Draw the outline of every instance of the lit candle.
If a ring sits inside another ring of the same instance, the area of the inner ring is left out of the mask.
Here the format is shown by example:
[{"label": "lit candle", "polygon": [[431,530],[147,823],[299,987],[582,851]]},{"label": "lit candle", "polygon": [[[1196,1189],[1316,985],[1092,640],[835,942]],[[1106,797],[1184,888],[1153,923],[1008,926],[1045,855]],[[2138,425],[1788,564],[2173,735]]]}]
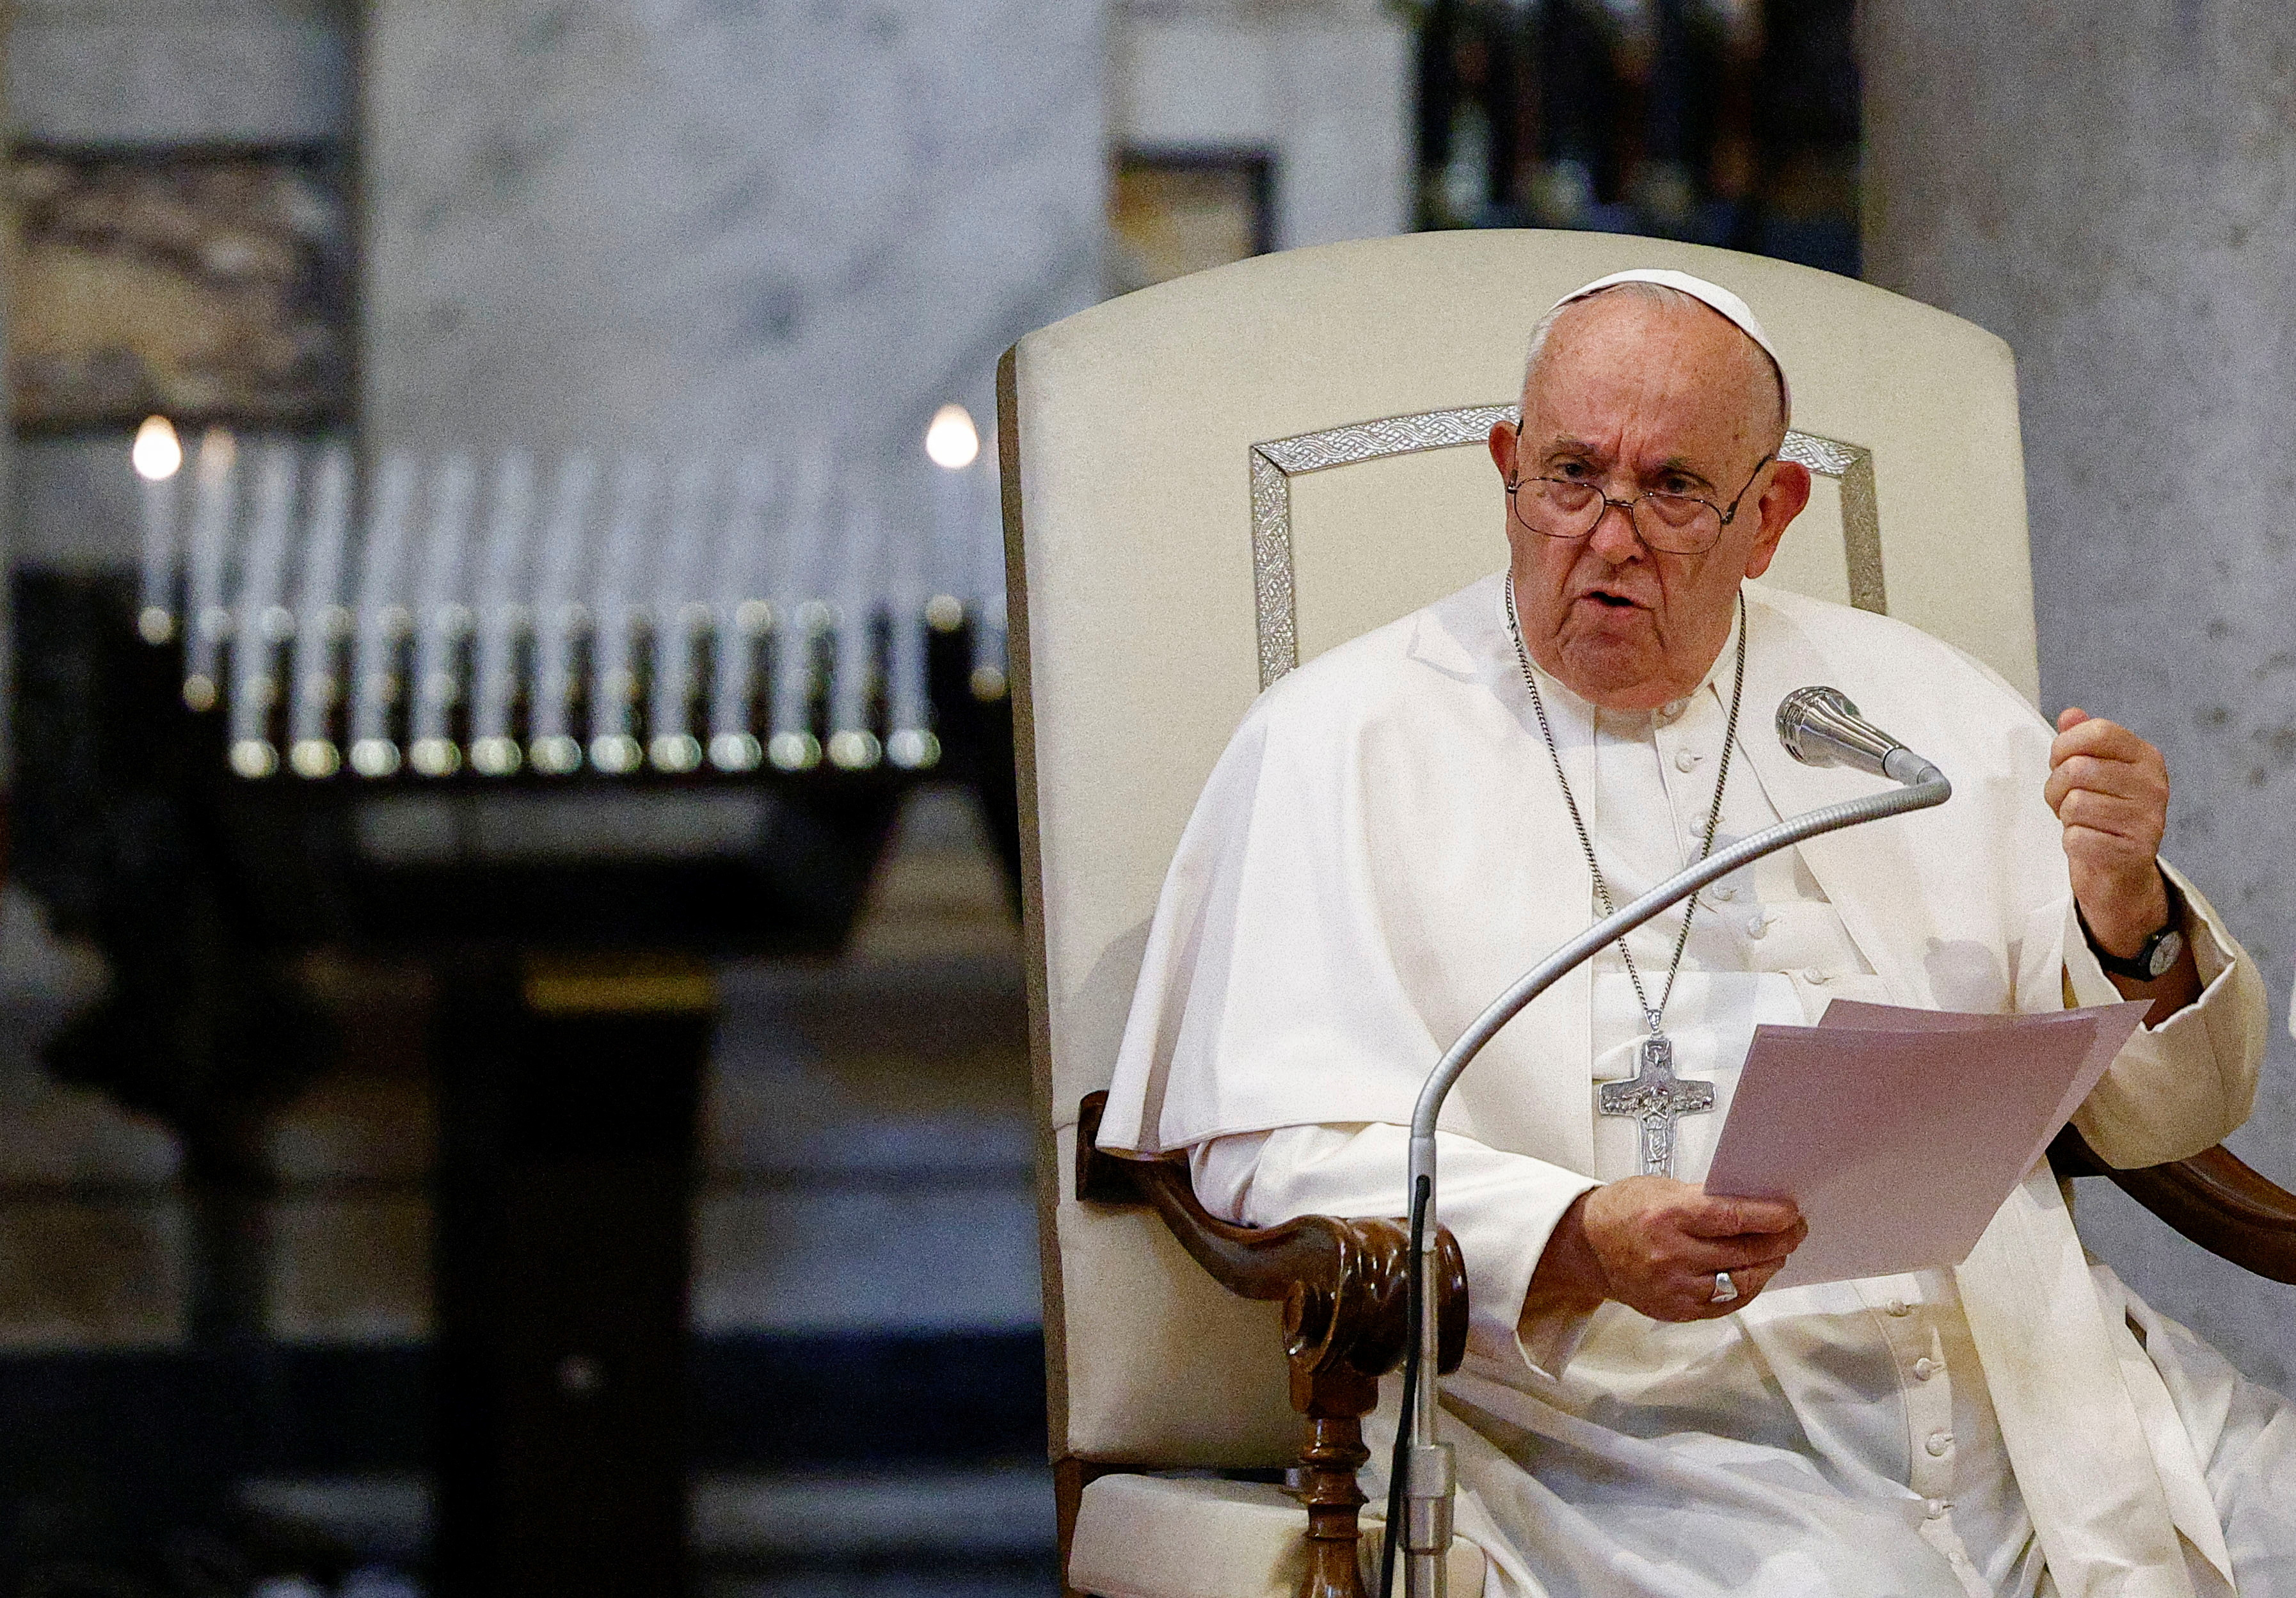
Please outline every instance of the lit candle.
[{"label": "lit candle", "polygon": [[398,744],[391,735],[391,708],[402,690],[397,666],[398,642],[409,615],[404,601],[406,556],[421,474],[418,459],[406,451],[392,451],[384,457],[368,510],[360,580],[355,611],[355,635],[349,724],[349,764],[360,776],[381,779],[398,771],[401,758]]},{"label": "lit candle", "polygon": [[708,752],[712,765],[724,771],[748,771],[758,766],[764,748],[750,726],[759,637],[767,632],[773,611],[764,598],[767,520],[776,481],[772,459],[761,450],[742,455],[735,463],[733,498],[720,546],[713,616],[715,636]]},{"label": "lit candle", "polygon": [[656,569],[649,758],[657,769],[671,773],[691,772],[699,766],[704,750],[691,729],[689,700],[693,690],[694,632],[708,616],[701,600],[701,573],[714,475],[708,459],[697,455],[685,462],[672,488],[666,552]]},{"label": "lit candle", "polygon": [[1007,611],[999,480],[994,462],[984,460],[972,474],[972,512],[968,534],[977,573],[972,688],[975,696],[987,701],[1003,698],[1007,691],[1006,660]]},{"label": "lit candle", "polygon": [[290,672],[289,764],[300,776],[316,779],[330,776],[339,768],[340,755],[328,723],[336,692],[335,656],[340,635],[349,624],[349,613],[341,602],[342,565],[348,537],[353,484],[352,463],[348,449],[339,444],[327,447],[319,457],[307,511],[304,562],[297,602],[293,663]]},{"label": "lit candle", "polygon": [[419,578],[407,760],[417,774],[430,778],[451,775],[461,766],[462,751],[452,737],[451,715],[462,691],[457,654],[472,617],[463,600],[465,558],[477,491],[477,468],[469,455],[452,452],[440,459],[430,485],[430,520]]},{"label": "lit candle", "polygon": [[184,456],[176,432],[166,417],[156,414],[146,418],[138,429],[131,450],[131,465],[141,481],[143,507],[142,578],[138,630],[149,643],[165,643],[174,635],[174,550],[178,475]]},{"label": "lit candle", "polygon": [[230,633],[229,758],[232,768],[242,777],[258,779],[272,775],[278,767],[278,750],[269,735],[276,690],[276,646],[292,632],[292,617],[282,603],[295,508],[299,459],[294,445],[275,440],[261,451],[256,461],[251,533],[245,549]]},{"label": "lit candle", "polygon": [[585,571],[589,506],[598,473],[594,458],[578,449],[561,459],[551,516],[543,534],[542,567],[537,594],[530,711],[529,754],[534,768],[547,774],[567,774],[578,769],[582,758],[582,742],[571,731],[570,711],[575,692],[574,664],[576,634],[590,623],[590,612],[579,601],[578,591]]},{"label": "lit candle", "polygon": [[925,435],[925,452],[931,465],[933,593],[926,606],[928,619],[937,630],[953,631],[963,623],[964,609],[959,596],[964,592],[974,512],[973,476],[980,451],[979,433],[970,413],[961,405],[948,404],[937,410]]},{"label": "lit candle", "polygon": [[944,405],[936,414],[925,435],[932,509],[929,542],[904,537],[894,547],[889,604],[888,731],[885,753],[895,766],[914,771],[935,765],[942,751],[931,725],[927,628],[950,632],[962,624],[964,607],[951,591],[963,586],[948,579],[960,569],[955,553],[962,550],[980,440],[971,415],[962,406]]},{"label": "lit candle", "polygon": [[815,638],[826,619],[827,607],[816,597],[820,554],[826,539],[826,520],[831,512],[830,466],[826,448],[816,441],[798,451],[782,524],[781,560],[775,574],[775,589],[772,607],[775,634],[767,758],[778,770],[804,770],[818,764],[823,750],[811,725],[815,676],[813,656]]},{"label": "lit candle", "polygon": [[655,492],[655,471],[648,459],[635,455],[624,457],[616,474],[614,501],[597,579],[597,622],[593,650],[589,753],[593,766],[610,775],[635,771],[644,754],[635,734],[637,658],[635,644],[638,616],[634,596]]},{"label": "lit candle", "polygon": [[186,656],[183,694],[187,706],[199,712],[213,709],[218,698],[220,646],[229,629],[230,615],[224,600],[226,545],[235,505],[235,443],[228,430],[213,427],[203,436],[197,462],[193,512],[190,529],[186,604]]},{"label": "lit candle", "polygon": [[881,565],[884,530],[881,512],[870,485],[849,482],[840,496],[842,564],[833,593],[832,676],[829,693],[831,734],[826,748],[832,764],[841,769],[857,770],[875,766],[883,754],[882,745],[868,724],[874,662],[873,611],[882,589]]},{"label": "lit candle", "polygon": [[516,637],[528,620],[523,602],[527,542],[533,501],[533,468],[530,456],[522,449],[506,449],[497,462],[477,599],[475,679],[472,694],[470,756],[472,767],[483,775],[498,776],[513,774],[521,763],[521,745],[512,734],[511,717],[516,689]]}]

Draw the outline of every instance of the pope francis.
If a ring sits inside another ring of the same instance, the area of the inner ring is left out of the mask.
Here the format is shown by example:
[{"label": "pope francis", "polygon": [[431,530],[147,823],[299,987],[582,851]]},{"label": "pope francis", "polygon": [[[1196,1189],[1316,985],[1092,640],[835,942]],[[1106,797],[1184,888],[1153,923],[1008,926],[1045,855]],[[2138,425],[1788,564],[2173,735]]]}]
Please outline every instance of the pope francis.
[{"label": "pope francis", "polygon": [[[1533,1004],[1482,1053],[1446,1107],[1440,1218],[1462,1243],[1472,1299],[1468,1357],[1442,1396],[1460,1473],[1459,1529],[1487,1549],[1495,1594],[1572,1595],[2296,1595],[2296,1415],[2084,1256],[2058,1185],[2038,1168],[1957,1268],[1763,1292],[1806,1230],[1790,1204],[1710,1198],[1699,1186],[1756,1024],[1812,1022],[1836,996],[1994,1013],[2144,998],[2149,1020],[2074,1119],[2105,1159],[2127,1167],[2188,1156],[2218,1141],[2246,1116],[2267,1024],[2257,972],[2197,890],[2157,859],[2169,788],[2159,751],[2112,721],[2067,709],[2053,729],[1984,667],[1900,623],[1755,585],[1810,494],[1808,471],[1779,456],[1792,392],[1759,323],[1727,290],[1673,272],[1618,274],[1565,298],[1534,333],[1517,424],[1491,430],[1508,570],[1315,660],[1260,697],[1217,766],[1182,840],[1159,905],[1100,1139],[1111,1150],[1187,1150],[1203,1202],[1251,1225],[1306,1214],[1398,1215],[1410,1106],[1442,1049],[1521,967],[1707,851],[1872,781],[1794,765],[1767,733],[1770,711],[1792,688],[1829,683],[1948,772],[1957,796],[1940,809],[1810,841],[1749,867],[1630,936]],[[1684,1114],[1657,1166],[1632,1117],[1601,1112],[1601,1086],[1635,1078],[1659,1037],[1681,1078],[1712,1084],[1710,1112]]]}]

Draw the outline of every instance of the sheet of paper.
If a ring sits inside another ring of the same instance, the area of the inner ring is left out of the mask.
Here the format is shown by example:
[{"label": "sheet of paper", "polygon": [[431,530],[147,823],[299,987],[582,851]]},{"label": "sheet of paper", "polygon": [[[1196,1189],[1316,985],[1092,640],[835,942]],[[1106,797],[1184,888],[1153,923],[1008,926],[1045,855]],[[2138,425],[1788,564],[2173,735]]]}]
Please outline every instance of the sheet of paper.
[{"label": "sheet of paper", "polygon": [[2133,1034],[2148,1006],[2140,1002],[2029,1016],[1968,1015],[1843,1002],[1832,1005],[1817,1028],[1758,1027],[1704,1184],[1713,1193],[1794,1198],[1810,1225],[1810,1235],[1770,1285],[1800,1285],[1956,1264],[1964,1259],[1991,1217]]},{"label": "sheet of paper", "polygon": [[[2021,1169],[2028,1169],[2045,1154],[2050,1142],[2071,1117],[2137,1029],[2150,1007],[2147,1001],[2128,1001],[2065,1014],[2091,1014],[2100,1019],[2091,1054],[2076,1073]],[[1917,1010],[1857,1001],[1840,1001],[1830,1005],[1818,1022],[1819,1027],[1941,1031],[1961,1031],[2016,1026],[2035,1018]]]}]

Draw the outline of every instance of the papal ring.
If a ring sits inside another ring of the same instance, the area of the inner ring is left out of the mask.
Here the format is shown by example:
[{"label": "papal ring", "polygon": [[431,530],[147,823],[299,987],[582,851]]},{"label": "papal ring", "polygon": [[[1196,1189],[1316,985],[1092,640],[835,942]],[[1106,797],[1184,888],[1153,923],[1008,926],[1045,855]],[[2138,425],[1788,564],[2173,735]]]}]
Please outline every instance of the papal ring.
[{"label": "papal ring", "polygon": [[1727,1270],[1716,1273],[1710,1301],[1716,1303],[1725,1303],[1734,1301],[1741,1296]]}]

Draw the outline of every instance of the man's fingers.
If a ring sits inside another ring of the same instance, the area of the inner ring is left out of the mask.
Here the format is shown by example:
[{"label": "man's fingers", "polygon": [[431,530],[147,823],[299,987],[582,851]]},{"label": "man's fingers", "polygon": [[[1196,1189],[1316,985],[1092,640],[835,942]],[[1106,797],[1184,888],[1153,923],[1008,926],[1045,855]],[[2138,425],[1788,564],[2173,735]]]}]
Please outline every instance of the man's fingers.
[{"label": "man's fingers", "polygon": [[2124,758],[2134,758],[2152,748],[2149,742],[2126,726],[2103,717],[2087,717],[2060,731],[2052,742],[2050,758],[2053,764],[2077,754],[2095,754]]},{"label": "man's fingers", "polygon": [[2081,791],[2131,799],[2164,799],[2169,788],[2164,763],[2145,760],[2122,759],[2087,753],[2072,755],[2058,764],[2045,781],[2044,794],[2054,808],[2067,793]]},{"label": "man's fingers", "polygon": [[2068,831],[2085,830],[2123,839],[2143,847],[2147,856],[2156,852],[2161,839],[2164,818],[2163,807],[2140,799],[2128,798],[2083,788],[2069,793],[2055,806],[2058,817]]},{"label": "man's fingers", "polygon": [[1742,1239],[1717,1242],[1686,1239],[1675,1262],[1676,1268],[1709,1275],[1718,1270],[1737,1271],[1758,1268],[1774,1269],[1782,1265],[1801,1241],[1806,1233],[1800,1229],[1783,1234],[1751,1234]]},{"label": "man's fingers", "polygon": [[1660,1178],[1635,1177],[1594,1189],[1578,1212],[1587,1243],[1597,1258],[1607,1282],[1607,1294],[1654,1318],[1679,1322],[1726,1312],[1726,1307],[1708,1307],[1717,1272],[1729,1271],[1743,1299],[1749,1282],[1759,1290],[1807,1236],[1807,1225],[1791,1201],[1710,1196],[1692,1185]]},{"label": "man's fingers", "polygon": [[2063,848],[2070,861],[2103,872],[2134,871],[2151,868],[2157,856],[2159,838],[2135,837],[2080,825],[2069,825],[2064,830]]},{"label": "man's fingers", "polygon": [[1685,1208],[1680,1221],[1683,1230],[1693,1236],[1713,1239],[1733,1237],[1746,1233],[1775,1233],[1791,1231],[1800,1223],[1800,1212],[1792,1201],[1727,1197],[1709,1194]]}]

